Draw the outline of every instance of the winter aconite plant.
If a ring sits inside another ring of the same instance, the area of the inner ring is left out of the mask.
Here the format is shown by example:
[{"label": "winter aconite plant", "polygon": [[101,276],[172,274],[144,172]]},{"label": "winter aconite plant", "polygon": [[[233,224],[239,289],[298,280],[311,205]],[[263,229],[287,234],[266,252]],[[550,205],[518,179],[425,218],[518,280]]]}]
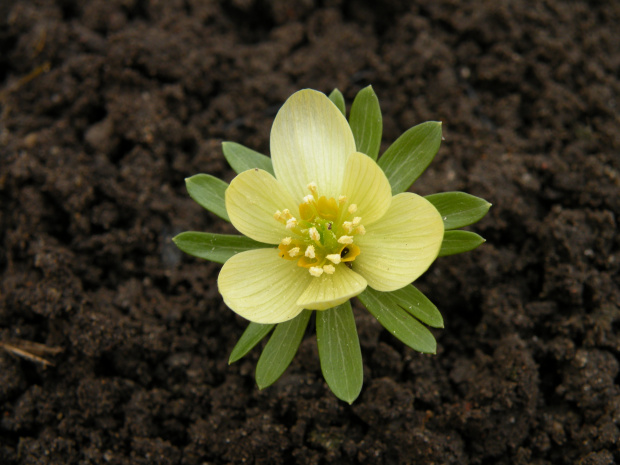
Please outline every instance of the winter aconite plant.
[{"label": "winter aconite plant", "polygon": [[256,382],[261,389],[277,381],[293,359],[315,309],[318,350],[324,379],[337,397],[352,403],[360,393],[363,379],[361,353],[350,299],[356,296],[381,324],[409,347],[428,354],[437,351],[434,337],[425,325],[443,328],[443,320],[437,308],[411,284],[440,256],[470,251],[485,241],[475,233],[454,230],[474,223],[484,216],[491,205],[482,199],[456,191],[423,197],[406,191],[432,161],[441,143],[441,122],[426,122],[408,130],[377,160],[382,134],[382,119],[378,101],[370,86],[357,93],[347,122],[343,95],[336,90],[328,97],[314,90],[300,90],[288,99],[275,117],[270,137],[271,159],[234,142],[223,143],[224,156],[238,174],[229,184],[203,173],[186,179],[189,193],[200,205],[231,223],[243,235],[223,235],[200,232],[184,232],[173,239],[179,248],[189,254],[223,264],[217,283],[226,306],[251,322],[230,355],[230,364],[241,358],[274,329],[257,363]]}]

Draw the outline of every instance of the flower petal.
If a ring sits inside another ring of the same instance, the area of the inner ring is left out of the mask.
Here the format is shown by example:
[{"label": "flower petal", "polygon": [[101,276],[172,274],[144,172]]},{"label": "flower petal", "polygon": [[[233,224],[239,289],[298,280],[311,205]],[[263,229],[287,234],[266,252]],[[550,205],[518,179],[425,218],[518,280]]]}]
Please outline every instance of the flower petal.
[{"label": "flower petal", "polygon": [[434,206],[424,198],[412,193],[402,193],[393,197],[390,207],[380,221],[367,228],[365,236],[356,236],[355,242],[361,248],[361,253],[352,264],[353,270],[359,273],[367,280],[370,287],[376,290],[385,292],[397,290],[412,282],[425,272],[437,256],[443,239],[444,228],[442,218]]},{"label": "flower petal", "polygon": [[345,264],[336,266],[336,270],[333,274],[329,275],[325,273],[318,277],[313,277],[306,289],[297,300],[296,304],[306,309],[319,310],[325,310],[341,304],[364,291],[367,285],[366,281],[363,277],[351,270]]},{"label": "flower petal", "polygon": [[299,201],[308,194],[307,185],[311,182],[316,182],[321,196],[338,198],[348,156],[356,150],[355,140],[348,123],[343,115],[333,103],[322,93],[308,88],[294,93],[280,109],[274,121],[270,138],[271,157],[277,179],[283,183],[295,199]]},{"label": "flower petal", "polygon": [[392,198],[390,183],[382,170],[375,161],[366,155],[357,152],[348,157],[341,192],[347,198],[348,204],[356,204],[358,208],[354,216],[362,217],[362,223],[366,227],[381,218],[389,208]]},{"label": "flower petal", "polygon": [[295,262],[284,260],[279,257],[276,249],[258,249],[240,253],[230,258],[221,269],[218,279],[218,288],[227,306],[244,318],[257,323],[268,324],[279,323],[292,319],[302,311],[303,306],[295,303],[314,278],[308,273],[307,269],[296,266]]},{"label": "flower petal", "polygon": [[270,174],[260,169],[252,169],[243,172],[234,178],[225,192],[225,202],[228,215],[235,228],[243,234],[257,241],[272,244],[278,244],[286,234],[285,226],[274,218],[274,212],[288,208],[293,216],[298,215],[299,209],[284,186]]}]

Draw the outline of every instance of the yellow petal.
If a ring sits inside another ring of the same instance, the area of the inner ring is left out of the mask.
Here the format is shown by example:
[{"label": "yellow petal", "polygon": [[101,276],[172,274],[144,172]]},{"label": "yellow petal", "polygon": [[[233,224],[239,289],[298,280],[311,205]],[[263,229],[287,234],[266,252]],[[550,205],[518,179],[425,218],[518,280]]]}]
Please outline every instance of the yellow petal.
[{"label": "yellow petal", "polygon": [[281,259],[278,255],[277,249],[259,249],[240,253],[232,257],[223,265],[218,278],[218,288],[227,306],[244,318],[257,323],[268,324],[274,324],[292,319],[302,311],[303,306],[295,303],[313,278],[305,268],[298,267],[295,262]]},{"label": "yellow petal", "polygon": [[294,198],[299,201],[308,194],[307,184],[315,181],[322,196],[338,198],[348,156],[356,150],[354,138],[347,121],[335,105],[322,93],[308,88],[292,94],[279,111],[274,121],[270,138],[271,157],[277,179],[283,183]]},{"label": "yellow petal", "polygon": [[361,274],[367,281],[369,286],[376,290],[385,292],[399,289],[412,282],[425,272],[437,256],[443,239],[444,228],[442,218],[434,206],[424,198],[412,193],[402,193],[393,197],[390,207],[384,216],[377,222],[366,228],[366,234],[355,238],[356,244],[360,247],[361,253],[352,264],[353,270]]},{"label": "yellow petal", "polygon": [[369,157],[357,151],[348,158],[341,193],[347,197],[347,204],[357,204],[355,215],[362,218],[362,224],[366,227],[380,218],[385,214],[389,207],[392,199],[391,186],[382,169]]},{"label": "yellow petal", "polygon": [[334,274],[323,273],[320,277],[313,277],[308,286],[298,299],[296,303],[306,309],[319,310],[325,310],[341,304],[347,300],[363,292],[367,285],[366,280],[361,276],[350,269],[345,265],[337,265]]},{"label": "yellow petal", "polygon": [[225,193],[225,199],[226,209],[232,224],[243,234],[257,241],[272,244],[277,244],[287,235],[285,226],[273,218],[277,210],[289,209],[293,217],[299,214],[297,203],[293,201],[285,187],[270,174],[260,169],[252,169],[243,172],[233,179]]}]

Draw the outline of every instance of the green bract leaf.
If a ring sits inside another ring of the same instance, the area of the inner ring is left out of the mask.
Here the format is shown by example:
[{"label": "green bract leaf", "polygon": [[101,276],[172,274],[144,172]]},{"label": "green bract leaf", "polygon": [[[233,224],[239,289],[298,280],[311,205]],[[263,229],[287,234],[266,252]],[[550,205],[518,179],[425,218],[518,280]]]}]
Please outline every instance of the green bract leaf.
[{"label": "green bract leaf", "polygon": [[234,171],[238,173],[251,169],[258,168],[268,172],[274,176],[274,172],[272,162],[270,158],[260,153],[234,142],[222,142],[222,148],[223,154]]},{"label": "green bract leaf", "polygon": [[276,325],[270,324],[261,324],[253,322],[250,322],[248,326],[234,347],[230,355],[228,363],[231,364],[242,358],[264,338],[271,330]]},{"label": "green bract leaf", "polygon": [[365,154],[376,161],[379,152],[382,135],[382,115],[377,97],[371,85],[359,91],[355,98],[351,108],[349,123],[355,139],[357,151]]},{"label": "green bract leaf", "polygon": [[301,342],[311,315],[313,311],[304,310],[295,318],[286,322],[278,324],[263,351],[258,361],[256,369],[255,377],[259,390],[269,386],[279,379],[291,362],[295,355]]},{"label": "green bract leaf", "polygon": [[392,292],[382,294],[388,294],[392,298],[396,300],[400,306],[406,310],[416,318],[432,327],[439,328],[444,328],[442,315],[437,308],[425,295],[412,285],[408,285],[403,288]]},{"label": "green bract leaf", "polygon": [[475,249],[486,241],[482,237],[475,233],[467,231],[459,231],[446,231],[444,235],[443,241],[438,255],[439,257],[457,254],[469,251]]},{"label": "green bract leaf", "polygon": [[341,92],[336,88],[330,93],[329,98],[338,108],[345,117],[346,119],[346,110],[345,101],[343,96]]},{"label": "green bract leaf", "polygon": [[363,382],[363,364],[357,331],[350,302],[348,301],[338,306],[324,311],[317,311],[316,327],[319,356],[323,375],[329,387],[338,398],[351,404],[360,394]]},{"label": "green bract leaf", "polygon": [[382,293],[371,288],[367,287],[358,297],[366,307],[371,314],[392,334],[412,349],[424,353],[436,353],[436,342],[434,337],[430,331],[402,308],[393,300],[389,298],[384,298],[386,293]]},{"label": "green bract leaf", "polygon": [[230,222],[226,209],[224,197],[228,184],[225,182],[213,176],[205,174],[198,174],[185,179],[187,189],[190,195],[199,205],[215,214],[226,221]]},{"label": "green bract leaf", "polygon": [[418,125],[408,130],[395,141],[379,159],[378,163],[390,181],[393,195],[406,191],[425,170],[431,162],[436,154],[441,143],[442,133],[442,123],[430,121]]},{"label": "green bract leaf", "polygon": [[424,197],[436,207],[443,219],[445,230],[455,229],[470,225],[477,222],[485,216],[491,206],[486,200],[463,192],[443,192]]},{"label": "green bract leaf", "polygon": [[244,236],[228,235],[189,231],[179,234],[172,239],[176,246],[184,252],[194,256],[200,258],[223,264],[231,257],[236,254],[244,251],[253,249],[275,247],[272,245],[258,242]]}]

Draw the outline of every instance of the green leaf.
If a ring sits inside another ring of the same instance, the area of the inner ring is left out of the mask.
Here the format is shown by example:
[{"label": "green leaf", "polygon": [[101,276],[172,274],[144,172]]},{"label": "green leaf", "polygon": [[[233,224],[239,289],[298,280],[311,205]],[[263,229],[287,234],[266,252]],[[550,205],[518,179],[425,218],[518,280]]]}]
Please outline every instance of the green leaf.
[{"label": "green leaf", "polygon": [[223,264],[231,257],[236,254],[245,251],[260,248],[269,248],[275,246],[255,241],[245,236],[237,235],[227,235],[199,232],[190,231],[179,234],[172,239],[176,246],[184,252],[190,255]]},{"label": "green leaf", "polygon": [[367,287],[358,297],[368,310],[379,322],[383,326],[392,334],[409,347],[417,351],[424,353],[436,353],[436,342],[434,337],[428,329],[391,299],[385,297],[386,293],[382,293],[371,288]]},{"label": "green leaf", "polygon": [[388,294],[392,298],[403,308],[416,318],[429,326],[437,328],[443,328],[444,324],[442,316],[437,308],[425,295],[412,285],[408,285],[403,288],[389,293],[383,293],[383,295]]},{"label": "green leaf", "polygon": [[457,230],[458,231],[445,231],[443,241],[438,255],[439,257],[453,255],[473,250],[485,242],[485,239],[473,232]]},{"label": "green leaf", "polygon": [[268,172],[274,176],[274,172],[272,162],[270,158],[260,153],[234,142],[222,142],[222,150],[225,157],[230,165],[237,174],[250,169],[258,168]]},{"label": "green leaf", "polygon": [[382,135],[382,115],[378,99],[372,87],[368,86],[358,92],[352,105],[349,119],[349,123],[355,139],[357,151],[365,154],[376,161],[379,152]]},{"label": "green leaf", "polygon": [[230,222],[225,205],[225,192],[228,186],[227,183],[213,176],[205,174],[198,174],[185,179],[187,189],[191,198],[204,208],[210,211],[226,221]]},{"label": "green leaf", "polygon": [[319,356],[323,375],[328,385],[336,397],[351,404],[360,394],[363,382],[363,364],[355,322],[350,302],[348,301],[341,305],[324,311],[317,311],[316,327]]},{"label": "green leaf", "polygon": [[329,98],[338,108],[345,117],[346,119],[346,110],[345,101],[343,96],[341,92],[336,88],[330,93]]},{"label": "green leaf", "polygon": [[272,324],[260,324],[251,321],[231,352],[228,363],[231,364],[237,361],[243,357],[263,339],[271,330],[276,325]]},{"label": "green leaf", "polygon": [[463,192],[445,192],[426,196],[425,198],[434,205],[439,212],[443,219],[445,231],[459,228],[470,225],[477,222],[485,216],[491,206],[486,200]]},{"label": "green leaf", "polygon": [[442,140],[442,123],[430,121],[418,125],[408,130],[395,141],[379,159],[378,164],[384,171],[390,182],[393,195],[406,191],[425,170],[436,155]]},{"label": "green leaf", "polygon": [[258,361],[256,369],[255,378],[259,389],[263,389],[269,386],[279,379],[291,362],[295,355],[301,342],[311,315],[312,311],[308,310],[304,310],[295,318],[286,322],[278,324],[263,351]]}]

